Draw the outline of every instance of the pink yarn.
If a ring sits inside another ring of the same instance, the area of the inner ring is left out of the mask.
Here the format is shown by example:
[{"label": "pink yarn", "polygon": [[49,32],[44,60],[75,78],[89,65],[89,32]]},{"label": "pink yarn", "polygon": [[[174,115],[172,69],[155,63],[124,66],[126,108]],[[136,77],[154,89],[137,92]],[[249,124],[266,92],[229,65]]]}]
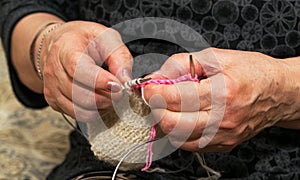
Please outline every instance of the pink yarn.
[{"label": "pink yarn", "polygon": [[143,83],[139,85],[136,85],[131,88],[136,89],[138,89],[142,87],[144,87],[149,84],[173,84],[185,81],[190,81],[199,82],[198,76],[196,74],[195,77],[192,77],[191,74],[187,74],[185,75],[178,77],[180,78],[174,79],[152,79]]},{"label": "pink yarn", "polygon": [[[166,79],[162,80],[158,79],[152,79],[141,84],[132,87],[133,89],[137,89],[142,88],[149,84],[173,84],[185,81],[187,81],[200,82],[196,74],[195,77],[192,77],[191,74],[187,74],[180,77],[176,79]],[[152,147],[154,142],[153,141],[155,139],[156,135],[156,124],[155,124],[151,127],[151,131],[149,140],[152,141],[148,145],[147,153],[146,158],[146,164],[144,168],[140,171],[145,171],[149,169],[152,163],[152,155],[153,157]]]},{"label": "pink yarn", "polygon": [[[146,158],[146,163],[145,167],[140,171],[145,171],[149,169],[152,163],[152,158],[153,154],[152,150],[152,146],[154,142],[153,141],[149,143],[148,146]],[[151,127],[151,131],[149,140],[154,140],[156,136],[156,125],[154,125]]]}]

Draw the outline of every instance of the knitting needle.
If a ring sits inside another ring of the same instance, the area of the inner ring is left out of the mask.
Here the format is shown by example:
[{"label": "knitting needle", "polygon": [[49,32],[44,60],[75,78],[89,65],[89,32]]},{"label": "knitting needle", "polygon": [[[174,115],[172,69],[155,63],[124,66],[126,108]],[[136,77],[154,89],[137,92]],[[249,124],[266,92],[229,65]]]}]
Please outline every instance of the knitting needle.
[{"label": "knitting needle", "polygon": [[193,79],[195,76],[195,68],[192,55],[189,56],[190,64],[190,72]]},{"label": "knitting needle", "polygon": [[152,79],[151,77],[149,78],[138,78],[128,81],[124,83],[123,82],[123,87],[126,89],[132,89],[130,88],[136,85],[139,85],[143,83]]}]

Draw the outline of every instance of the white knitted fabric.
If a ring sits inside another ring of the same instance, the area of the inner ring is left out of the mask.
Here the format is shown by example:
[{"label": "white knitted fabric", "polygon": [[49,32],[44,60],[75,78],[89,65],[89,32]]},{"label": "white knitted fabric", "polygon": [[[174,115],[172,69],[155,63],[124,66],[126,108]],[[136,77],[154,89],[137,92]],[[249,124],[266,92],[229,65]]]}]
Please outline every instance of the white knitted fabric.
[{"label": "white knitted fabric", "polygon": [[[125,95],[114,107],[114,110],[106,111],[104,115],[101,118],[107,128],[101,131],[101,120],[92,122],[87,124],[88,130],[89,140],[91,144],[91,148],[94,153],[99,159],[110,163],[116,165],[120,160],[131,148],[135,146],[143,143],[149,140],[151,128],[152,121],[149,114],[150,113],[150,109],[136,93],[132,93],[132,95],[128,96]],[[145,164],[146,153],[148,145],[145,145],[134,152],[125,159],[120,169],[125,170],[135,169],[140,168]]]}]

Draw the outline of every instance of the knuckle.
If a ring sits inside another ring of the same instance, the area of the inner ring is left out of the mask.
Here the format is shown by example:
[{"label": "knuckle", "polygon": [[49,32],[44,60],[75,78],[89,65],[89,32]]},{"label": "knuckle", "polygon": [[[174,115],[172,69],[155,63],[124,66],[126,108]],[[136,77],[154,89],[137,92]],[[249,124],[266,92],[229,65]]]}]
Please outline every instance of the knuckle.
[{"label": "knuckle", "polygon": [[[60,52],[58,51],[62,48],[61,47],[59,42],[53,42],[51,45],[51,49],[50,47],[51,51],[52,52]],[[54,55],[54,54],[53,53],[53,55]]]},{"label": "knuckle", "polygon": [[178,58],[178,54],[174,54],[170,56],[169,59],[174,60]]},{"label": "knuckle", "polygon": [[222,128],[228,131],[233,131],[234,133],[234,129],[238,128],[237,127],[237,123],[234,121],[223,121],[221,125],[221,129]]},{"label": "knuckle", "polygon": [[199,55],[210,53],[213,51],[213,47],[208,47],[210,48],[206,48],[202,50],[198,53],[196,54]]},{"label": "knuckle", "polygon": [[236,103],[236,96],[238,93],[239,89],[238,85],[237,85],[233,83],[228,83],[228,87],[226,89],[226,93],[224,93],[225,98],[228,105],[231,105],[228,107],[232,107],[232,109],[235,101]]},{"label": "knuckle", "polygon": [[121,35],[120,34],[117,30],[110,28],[107,29],[108,34],[121,39]]},{"label": "knuckle", "polygon": [[99,36],[97,37],[100,38],[100,39],[109,37],[110,38],[117,39],[121,40],[121,36],[119,32],[117,30],[110,28],[105,28],[102,32],[101,31]]},{"label": "knuckle", "polygon": [[210,47],[208,48],[202,51],[205,51],[203,52],[214,53],[219,53],[220,51],[220,49],[218,48],[212,47]]},{"label": "knuckle", "polygon": [[65,104],[65,100],[62,96],[58,96],[56,99],[56,104],[59,108],[64,109],[66,109],[63,107],[67,106]]},{"label": "knuckle", "polygon": [[233,83],[228,82],[228,87],[230,88],[227,88],[226,97],[227,102],[232,102],[236,96],[237,92],[237,86]]},{"label": "knuckle", "polygon": [[49,78],[53,76],[53,74],[51,68],[48,66],[44,66],[43,74],[44,78]]},{"label": "knuckle", "polygon": [[180,105],[182,100],[183,100],[181,94],[179,93],[170,93],[168,97],[167,102],[169,105],[176,105],[176,106]]},{"label": "knuckle", "polygon": [[165,118],[163,118],[160,123],[160,127],[163,132],[163,133],[167,134],[171,133],[175,126],[172,120],[170,121]]}]

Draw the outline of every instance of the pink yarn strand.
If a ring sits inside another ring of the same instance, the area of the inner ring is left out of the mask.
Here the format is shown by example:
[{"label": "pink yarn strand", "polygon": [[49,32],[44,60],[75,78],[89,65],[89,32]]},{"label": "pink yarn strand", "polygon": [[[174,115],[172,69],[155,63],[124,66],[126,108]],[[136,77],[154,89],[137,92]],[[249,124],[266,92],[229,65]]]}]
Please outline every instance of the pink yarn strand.
[{"label": "pink yarn strand", "polygon": [[[143,83],[139,85],[134,86],[133,89],[138,89],[144,87],[149,84],[173,84],[185,81],[188,81],[199,82],[197,75],[194,77],[191,76],[191,74],[188,74],[181,76],[176,79],[166,79],[162,80],[158,79],[152,79]],[[152,163],[153,154],[152,149],[153,143],[154,143],[153,141],[148,144],[148,145],[146,157],[146,161],[145,166],[141,171],[145,171],[149,169]],[[155,139],[156,135],[156,124],[154,124],[151,128],[150,138],[149,139],[150,141]]]},{"label": "pink yarn strand", "polygon": [[[149,169],[152,163],[152,159],[153,155],[152,148],[154,142],[153,141],[149,143],[148,146],[146,158],[146,163],[145,167],[140,171],[145,171]],[[154,125],[151,127],[151,131],[149,140],[154,140],[156,136],[156,125]]]},{"label": "pink yarn strand", "polygon": [[149,84],[173,84],[181,82],[188,81],[199,82],[198,76],[192,77],[191,74],[187,74],[182,76],[181,76],[176,79],[153,79],[152,81],[152,79],[143,83],[139,85],[134,86],[133,89],[138,89],[142,87],[144,87]]}]

